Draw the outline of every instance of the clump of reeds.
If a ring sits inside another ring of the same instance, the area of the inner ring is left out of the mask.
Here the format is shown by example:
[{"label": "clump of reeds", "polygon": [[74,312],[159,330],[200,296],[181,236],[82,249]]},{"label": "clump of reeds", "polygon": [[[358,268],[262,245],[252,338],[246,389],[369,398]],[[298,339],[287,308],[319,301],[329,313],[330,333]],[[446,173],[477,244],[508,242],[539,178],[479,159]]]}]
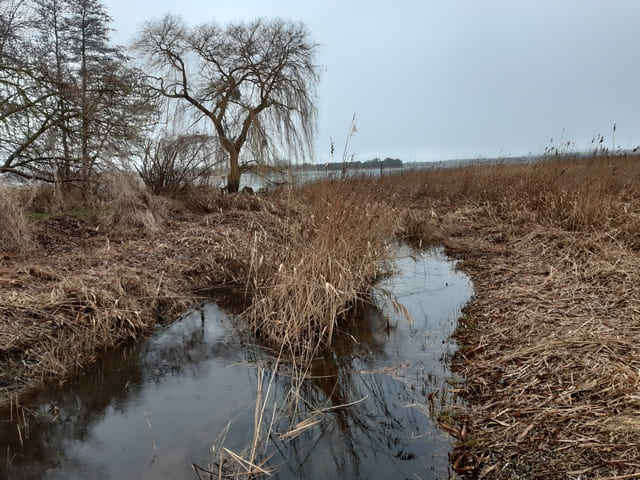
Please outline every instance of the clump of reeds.
[{"label": "clump of reeds", "polygon": [[437,215],[432,209],[406,209],[399,234],[400,239],[406,241],[419,248],[430,246],[439,242],[442,238],[438,225],[437,219]]},{"label": "clump of reeds", "polygon": [[29,249],[31,245],[31,239],[28,224],[25,218],[23,210],[9,188],[0,186],[0,252],[13,253],[23,252]]},{"label": "clump of reeds", "polygon": [[208,185],[192,185],[185,187],[177,199],[190,211],[196,213],[221,213],[236,210],[245,210],[258,211],[262,209],[264,201],[258,196],[250,193],[242,192],[230,194],[225,190]]},{"label": "clump of reeds", "polygon": [[251,251],[250,277],[248,287],[253,298],[247,317],[253,332],[270,343],[283,346],[294,354],[310,354],[318,343],[330,344],[336,324],[340,317],[370,290],[380,275],[383,264],[388,257],[388,242],[397,228],[397,222],[390,208],[379,202],[371,195],[343,183],[321,182],[296,192],[296,206],[290,209],[290,215],[281,219],[278,239],[256,231]]},{"label": "clump of reeds", "polygon": [[26,211],[38,213],[54,213],[79,208],[86,208],[94,205],[98,199],[89,197],[86,191],[71,183],[66,183],[54,182],[50,183],[35,184],[31,185],[29,189],[25,189],[23,195]]},{"label": "clump of reeds", "polygon": [[110,213],[105,217],[104,222],[110,229],[128,230],[135,229],[139,231],[157,232],[168,216],[168,200],[152,195],[140,181],[132,174],[124,172],[113,172],[108,179],[106,191]]},{"label": "clump of reeds", "polygon": [[224,193],[218,188],[212,187],[208,185],[189,185],[183,189],[179,198],[183,205],[189,210],[195,213],[203,214],[215,212],[222,212],[224,207],[223,199]]}]

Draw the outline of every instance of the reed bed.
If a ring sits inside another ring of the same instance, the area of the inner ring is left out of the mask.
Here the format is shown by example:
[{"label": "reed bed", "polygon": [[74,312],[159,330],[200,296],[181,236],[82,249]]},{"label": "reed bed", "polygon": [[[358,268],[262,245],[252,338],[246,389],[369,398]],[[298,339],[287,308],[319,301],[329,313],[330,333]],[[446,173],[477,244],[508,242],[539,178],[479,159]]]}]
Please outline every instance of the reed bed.
[{"label": "reed bed", "polygon": [[[4,245],[0,263],[0,405],[43,385],[46,380],[63,378],[92,360],[98,350],[142,335],[156,322],[176,318],[179,312],[207,298],[221,298],[246,311],[249,329],[265,343],[304,358],[329,345],[343,316],[362,300],[386,269],[393,239],[404,238],[419,246],[440,240],[451,254],[458,256],[474,281],[476,295],[467,308],[456,335],[461,348],[455,365],[465,382],[460,388],[467,403],[452,415],[448,429],[460,438],[452,463],[460,474],[497,479],[534,478],[633,478],[640,473],[640,289],[640,161],[635,156],[576,160],[552,160],[532,165],[481,166],[320,183],[264,196],[227,195],[201,188],[188,192],[182,204],[131,194],[138,208],[107,205],[104,212],[142,212],[143,222],[104,222],[66,216],[55,217],[26,226],[34,245],[31,253],[11,253]],[[143,221],[149,211],[156,225]]]},{"label": "reed bed", "polygon": [[[246,309],[247,327],[267,344],[285,349],[288,355],[310,355],[319,343],[329,345],[336,322],[367,293],[384,268],[388,242],[399,226],[392,211],[369,195],[340,183],[328,183],[262,197],[243,194],[229,195],[213,190],[192,190],[184,203],[156,198],[120,178],[111,200],[101,204],[102,217],[93,219],[60,214],[33,223],[34,248],[33,253],[2,257],[0,264],[0,405],[4,405],[51,380],[62,380],[93,360],[99,350],[137,339],[158,322],[172,320],[197,303],[213,298],[239,311]],[[164,206],[158,215],[156,205]]]},{"label": "reed bed", "polygon": [[480,478],[619,479],[640,477],[640,422],[637,415],[640,404],[640,256],[638,238],[640,159],[615,157],[572,161],[551,161],[533,165],[472,167],[454,171],[418,172],[400,179],[380,179],[386,190],[396,184],[403,187],[395,193],[399,201],[423,210],[435,209],[447,250],[464,260],[463,267],[474,279],[475,294],[455,335],[461,347],[455,362],[465,382],[460,389],[468,403],[452,416],[459,441],[453,462],[457,472]]}]

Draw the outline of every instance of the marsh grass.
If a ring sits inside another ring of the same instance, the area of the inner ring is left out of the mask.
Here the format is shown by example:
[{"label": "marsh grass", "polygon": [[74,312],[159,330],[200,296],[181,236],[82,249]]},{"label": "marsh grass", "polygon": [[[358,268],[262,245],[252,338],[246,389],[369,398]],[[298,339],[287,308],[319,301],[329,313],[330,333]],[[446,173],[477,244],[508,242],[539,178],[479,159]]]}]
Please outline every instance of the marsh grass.
[{"label": "marsh grass", "polygon": [[52,378],[63,378],[91,359],[102,349],[115,346],[125,340],[134,340],[157,321],[160,315],[177,315],[189,305],[188,301],[177,296],[168,303],[163,302],[163,297],[173,294],[159,279],[153,280],[140,277],[128,269],[118,269],[108,274],[99,276],[88,274],[62,278],[54,274],[49,277],[50,289],[25,295],[3,296],[0,300],[0,314],[3,318],[1,352],[4,356],[2,375],[4,379],[13,373],[13,368],[20,370],[23,363],[29,367],[29,378],[23,381],[27,384]]},{"label": "marsh grass", "polygon": [[555,160],[529,165],[476,166],[462,169],[412,173],[399,179],[379,179],[386,191],[392,191],[399,202],[417,209],[435,208],[446,249],[464,260],[463,267],[473,276],[475,294],[455,335],[461,347],[456,368],[466,381],[463,391],[468,405],[454,418],[452,431],[460,440],[452,463],[459,473],[469,473],[484,478],[635,478],[640,468],[640,427],[637,418],[640,377],[640,256],[638,250],[638,230],[640,211],[640,159],[619,156],[576,160]]},{"label": "marsh grass", "polygon": [[106,179],[104,196],[109,207],[109,213],[101,220],[108,229],[125,230],[135,229],[152,232],[160,230],[168,217],[169,199],[152,195],[144,185],[133,175],[121,172],[112,172],[110,176]]},{"label": "marsh grass", "polygon": [[253,301],[247,312],[248,321],[253,332],[268,343],[284,346],[290,354],[307,356],[315,350],[318,343],[330,345],[337,322],[367,294],[384,271],[389,255],[389,241],[399,227],[391,209],[372,195],[339,182],[321,182],[302,189],[292,196],[280,200],[287,202],[287,209],[291,214],[283,218],[277,241],[267,235],[256,232],[251,250],[250,278],[248,283]]},{"label": "marsh grass", "polygon": [[40,214],[92,207],[94,203],[93,199],[89,199],[83,190],[71,184],[62,184],[58,182],[48,184],[37,184],[23,190],[22,200],[27,211]]},{"label": "marsh grass", "polygon": [[[17,392],[21,394],[51,379],[63,379],[94,359],[99,351],[139,337],[157,322],[174,318],[198,301],[213,296],[236,308],[247,308],[248,328],[269,346],[286,348],[288,356],[312,355],[317,345],[328,346],[337,321],[362,299],[385,268],[389,235],[398,227],[393,213],[378,201],[340,183],[329,183],[304,190],[283,191],[267,197],[199,192],[222,206],[216,212],[193,214],[190,205],[170,204],[157,216],[152,203],[140,198],[143,194],[126,179],[113,188],[114,203],[104,202],[109,217],[93,221],[69,216],[44,218],[30,224],[37,234],[34,255],[25,260],[8,258],[0,264],[0,352],[3,356],[0,372],[2,406]],[[169,220],[158,222],[166,214]]]},{"label": "marsh grass", "polygon": [[31,248],[32,242],[29,227],[25,217],[24,211],[20,204],[15,191],[7,187],[0,186],[0,254],[5,253],[23,253]]},{"label": "marsh grass", "polygon": [[419,249],[425,248],[439,243],[442,239],[442,235],[439,228],[437,220],[437,215],[432,209],[415,209],[407,208],[405,211],[400,230],[397,235],[401,241],[405,241]]},{"label": "marsh grass", "polygon": [[55,211],[45,212],[32,212],[26,214],[26,218],[30,221],[37,221],[46,220],[50,218],[63,216],[67,216],[87,219],[90,220],[95,220],[106,214],[104,209],[92,207],[80,207],[72,209]]},{"label": "marsh grass", "polygon": [[[464,391],[469,407],[457,414],[453,428],[461,437],[454,463],[460,471],[502,478],[544,477],[565,478],[633,475],[640,464],[640,429],[637,422],[640,355],[640,161],[634,156],[573,160],[553,160],[530,165],[495,165],[323,182],[264,196],[222,195],[212,191],[198,191],[181,206],[156,201],[127,181],[113,187],[114,194],[109,229],[76,228],[72,233],[60,232],[53,248],[38,239],[34,248],[44,253],[24,262],[5,260],[0,273],[0,351],[3,356],[0,383],[13,386],[17,377],[27,386],[42,385],[42,380],[66,376],[91,360],[99,349],[139,336],[157,321],[176,316],[213,287],[223,290],[246,310],[247,327],[259,340],[297,362],[298,376],[305,376],[304,360],[330,345],[340,323],[363,300],[386,271],[395,238],[406,238],[419,246],[440,239],[450,253],[462,258],[474,281],[476,294],[456,335],[462,347],[456,367],[466,380]],[[25,226],[13,203],[9,215],[1,221]],[[238,455],[259,466],[258,448]],[[115,230],[121,231],[118,242],[109,242]],[[17,390],[7,389],[4,401]]]}]

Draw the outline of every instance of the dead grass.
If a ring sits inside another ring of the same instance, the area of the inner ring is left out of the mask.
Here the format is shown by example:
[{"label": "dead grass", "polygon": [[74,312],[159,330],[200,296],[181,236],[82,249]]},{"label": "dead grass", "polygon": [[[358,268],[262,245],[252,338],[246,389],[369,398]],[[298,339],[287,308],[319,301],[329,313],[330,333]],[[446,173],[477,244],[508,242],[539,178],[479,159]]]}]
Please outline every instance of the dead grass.
[{"label": "dead grass", "polygon": [[29,228],[22,208],[16,195],[10,188],[0,186],[0,254],[5,253],[23,253],[31,247],[31,240]]},{"label": "dead grass", "polygon": [[[527,166],[473,167],[455,171],[422,172],[402,178],[394,192],[398,200],[419,209],[435,208],[448,250],[461,258],[474,281],[475,297],[467,307],[456,336],[461,346],[457,369],[467,382],[463,388],[468,407],[459,415],[456,433],[460,440],[453,463],[458,472],[486,478],[512,479],[521,478],[636,478],[640,473],[640,394],[640,262],[638,234],[640,163],[637,158],[600,158],[571,162],[559,161]],[[395,179],[381,179],[385,189],[392,189]]]},{"label": "dead grass", "polygon": [[194,213],[206,213],[221,212],[233,210],[245,210],[258,211],[262,209],[264,203],[260,197],[252,194],[232,195],[225,191],[219,188],[206,185],[193,185],[184,189],[179,198],[180,201],[185,208]]},{"label": "dead grass", "polygon": [[427,242],[440,237],[450,253],[460,257],[474,281],[476,295],[467,308],[456,337],[461,346],[456,368],[466,381],[462,390],[468,403],[451,428],[461,438],[453,463],[458,472],[489,478],[631,478],[640,472],[640,287],[640,161],[636,158],[600,158],[568,162],[556,161],[532,165],[473,167],[313,185],[264,197],[197,192],[181,209],[172,204],[161,210],[158,220],[152,204],[134,194],[123,197],[122,217],[136,210],[150,211],[154,222],[124,223],[120,230],[105,230],[87,220],[62,218],[39,221],[33,231],[38,253],[27,261],[5,257],[0,265],[0,385],[2,402],[51,378],[60,378],[89,362],[97,350],[140,335],[155,322],[170,317],[205,296],[224,294],[246,307],[251,329],[266,342],[303,354],[330,343],[337,322],[369,289],[384,269],[388,242],[398,237]]},{"label": "dead grass", "polygon": [[93,360],[98,351],[138,338],[158,322],[176,319],[190,307],[208,298],[221,299],[238,305],[243,303],[243,287],[248,275],[249,258],[246,254],[261,211],[244,210],[196,216],[172,204],[166,210],[170,220],[159,228],[147,228],[147,224],[125,223],[136,227],[125,228],[122,222],[109,223],[114,228],[105,228],[105,220],[58,215],[32,222],[34,248],[29,257],[8,256],[0,257],[0,407],[52,380],[62,381]]},{"label": "dead grass", "polygon": [[168,205],[170,200],[152,195],[144,185],[132,174],[121,172],[114,172],[106,179],[105,188],[106,203],[110,206],[110,213],[103,218],[103,223],[108,229],[125,230],[143,230],[151,232],[159,231],[168,217]]},{"label": "dead grass", "polygon": [[[0,405],[4,405],[15,395],[24,393],[50,379],[61,380],[93,360],[99,350],[136,338],[158,321],[176,317],[195,301],[183,291],[175,280],[165,279],[162,272],[135,266],[137,251],[112,247],[108,250],[92,250],[93,259],[79,251],[68,251],[49,261],[47,266],[36,266],[33,261],[3,262],[0,277]],[[122,256],[126,251],[130,256],[126,262]],[[111,269],[104,267],[113,261]]]},{"label": "dead grass", "polygon": [[[58,215],[34,222],[35,252],[29,259],[5,258],[0,266],[0,404],[7,404],[13,395],[22,395],[52,379],[62,380],[92,360],[98,351],[138,337],[157,322],[175,318],[195,303],[211,297],[239,307],[247,307],[251,330],[272,345],[286,344],[291,353],[309,353],[308,342],[330,342],[334,322],[366,293],[379,274],[380,263],[386,256],[385,240],[396,227],[391,214],[371,197],[371,202],[359,203],[359,191],[344,192],[339,183],[300,191],[282,192],[271,197],[206,193],[223,207],[209,213],[190,214],[192,202],[182,207],[172,203],[164,210],[168,218],[158,229],[156,219],[145,221],[154,210],[131,185],[112,190],[120,193],[113,203],[105,203],[105,211],[113,210],[105,229],[105,220]],[[143,202],[141,223],[135,222],[138,202]]]},{"label": "dead grass", "polygon": [[304,188],[292,194],[285,194],[279,199],[287,205],[288,215],[279,218],[278,235],[274,238],[272,233],[265,230],[255,232],[251,251],[250,277],[248,284],[253,300],[247,314],[251,329],[257,335],[278,347],[284,345],[288,352],[309,356],[319,343],[330,345],[336,321],[367,294],[383,271],[384,263],[388,258],[388,243],[398,229],[398,222],[389,206],[377,200],[373,194],[339,182],[322,182]]},{"label": "dead grass", "polygon": [[437,214],[431,209],[419,208],[421,209],[410,208],[405,210],[404,216],[398,236],[402,241],[406,241],[419,248],[424,248],[441,242],[442,238],[437,219]]},{"label": "dead grass", "polygon": [[41,184],[22,191],[21,199],[26,210],[33,213],[49,213],[91,207],[95,207],[95,198],[89,199],[83,190],[72,184],[66,184],[55,183],[51,184]]}]

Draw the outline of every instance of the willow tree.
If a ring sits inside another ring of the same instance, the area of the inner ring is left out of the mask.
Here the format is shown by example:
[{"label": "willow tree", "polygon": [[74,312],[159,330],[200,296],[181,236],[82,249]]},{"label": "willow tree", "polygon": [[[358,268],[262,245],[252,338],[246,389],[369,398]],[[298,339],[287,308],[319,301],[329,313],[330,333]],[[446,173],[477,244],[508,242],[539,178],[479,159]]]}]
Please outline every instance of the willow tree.
[{"label": "willow tree", "polygon": [[303,24],[277,19],[270,20],[260,19],[244,23],[235,23],[224,26],[212,23],[190,28],[178,17],[166,15],[163,19],[146,24],[133,46],[146,60],[151,87],[165,97],[184,101],[197,118],[209,122],[228,159],[227,189],[232,193],[238,190],[242,173],[253,163],[265,162],[286,156],[304,157],[311,153],[316,118],[315,89],[318,79],[318,68],[315,63],[317,46]]}]

